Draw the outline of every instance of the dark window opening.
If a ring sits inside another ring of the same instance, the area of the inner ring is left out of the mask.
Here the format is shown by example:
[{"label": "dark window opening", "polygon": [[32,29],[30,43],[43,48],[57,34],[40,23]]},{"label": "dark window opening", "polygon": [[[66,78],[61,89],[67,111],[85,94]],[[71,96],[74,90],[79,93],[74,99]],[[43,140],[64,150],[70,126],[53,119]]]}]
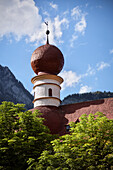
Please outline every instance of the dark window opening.
[{"label": "dark window opening", "polygon": [[49,88],[49,97],[53,96],[52,95],[52,90],[53,89]]},{"label": "dark window opening", "polygon": [[78,118],[75,122],[76,124],[80,122]]},{"label": "dark window opening", "polygon": [[69,132],[70,130],[70,125],[65,125],[66,127],[66,132]]}]

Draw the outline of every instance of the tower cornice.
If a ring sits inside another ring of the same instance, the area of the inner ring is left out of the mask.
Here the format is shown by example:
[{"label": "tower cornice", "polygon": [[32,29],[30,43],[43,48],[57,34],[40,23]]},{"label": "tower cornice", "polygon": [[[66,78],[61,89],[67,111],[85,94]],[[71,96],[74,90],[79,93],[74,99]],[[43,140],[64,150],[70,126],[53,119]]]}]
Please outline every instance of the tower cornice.
[{"label": "tower cornice", "polygon": [[39,75],[32,78],[31,81],[33,84],[37,81],[45,79],[50,79],[58,81],[60,84],[64,81],[62,77],[55,75],[47,74],[43,74],[45,75]]}]

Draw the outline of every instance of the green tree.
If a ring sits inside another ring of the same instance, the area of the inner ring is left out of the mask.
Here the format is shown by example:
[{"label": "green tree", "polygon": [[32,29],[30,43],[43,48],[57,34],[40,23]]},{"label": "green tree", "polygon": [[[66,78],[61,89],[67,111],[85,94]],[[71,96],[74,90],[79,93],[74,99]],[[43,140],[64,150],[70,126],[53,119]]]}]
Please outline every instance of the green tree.
[{"label": "green tree", "polygon": [[43,124],[44,119],[38,116],[41,114],[37,111],[33,113],[29,111],[25,111],[24,106],[23,104],[15,104],[11,102],[3,102],[0,106],[0,169],[7,170],[24,170],[28,167],[27,160],[29,164],[31,160],[35,160],[36,158],[40,156],[41,152],[45,149],[47,149],[51,147],[50,142],[53,138],[53,137],[49,132],[48,128],[45,126]]},{"label": "green tree", "polygon": [[90,114],[89,116],[85,115],[85,114],[81,116],[81,120],[79,123],[75,124],[74,122],[70,123],[71,128],[70,131],[70,135],[65,135],[51,142],[54,149],[50,150],[44,150],[37,162],[32,163],[31,169],[44,170],[55,170],[53,169],[62,170],[68,170],[87,169],[85,170],[92,169],[104,169],[111,169],[113,165],[113,120],[110,120],[105,116],[101,113],[98,113],[94,114]]}]

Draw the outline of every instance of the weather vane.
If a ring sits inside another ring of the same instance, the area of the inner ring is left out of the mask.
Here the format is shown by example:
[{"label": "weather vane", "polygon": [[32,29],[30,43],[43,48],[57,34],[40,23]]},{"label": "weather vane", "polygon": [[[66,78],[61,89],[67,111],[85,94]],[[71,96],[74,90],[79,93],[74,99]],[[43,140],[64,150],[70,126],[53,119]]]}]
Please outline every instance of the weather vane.
[{"label": "weather vane", "polygon": [[48,21],[46,22],[45,23],[47,27],[47,32],[46,30],[47,38],[47,44],[49,44],[49,37],[48,36],[50,32],[48,29]]}]

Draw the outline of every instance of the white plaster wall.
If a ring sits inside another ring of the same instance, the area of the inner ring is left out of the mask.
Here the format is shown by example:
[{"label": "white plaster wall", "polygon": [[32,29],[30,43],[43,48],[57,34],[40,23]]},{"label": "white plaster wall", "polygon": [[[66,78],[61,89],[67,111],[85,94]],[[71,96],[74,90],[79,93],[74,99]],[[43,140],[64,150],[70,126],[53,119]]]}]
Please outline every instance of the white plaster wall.
[{"label": "white plaster wall", "polygon": [[36,86],[34,90],[35,92],[35,100],[36,98],[45,97],[46,91],[46,90],[45,86]]},{"label": "white plaster wall", "polygon": [[60,82],[56,80],[50,79],[42,79],[44,80],[39,80],[34,83],[34,86],[37,85],[45,83],[53,83],[59,85],[60,85]]},{"label": "white plaster wall", "polygon": [[48,85],[45,84],[44,85],[38,86],[36,86],[34,90],[35,92],[35,99],[42,97],[49,97],[49,88],[53,89],[52,90],[52,97],[56,97],[60,99],[60,87],[56,85],[52,84],[50,85],[46,84]]},{"label": "white plaster wall", "polygon": [[57,106],[57,108],[60,104],[60,101],[56,99],[52,98],[50,99],[41,99],[34,102],[34,107],[39,106]]}]

